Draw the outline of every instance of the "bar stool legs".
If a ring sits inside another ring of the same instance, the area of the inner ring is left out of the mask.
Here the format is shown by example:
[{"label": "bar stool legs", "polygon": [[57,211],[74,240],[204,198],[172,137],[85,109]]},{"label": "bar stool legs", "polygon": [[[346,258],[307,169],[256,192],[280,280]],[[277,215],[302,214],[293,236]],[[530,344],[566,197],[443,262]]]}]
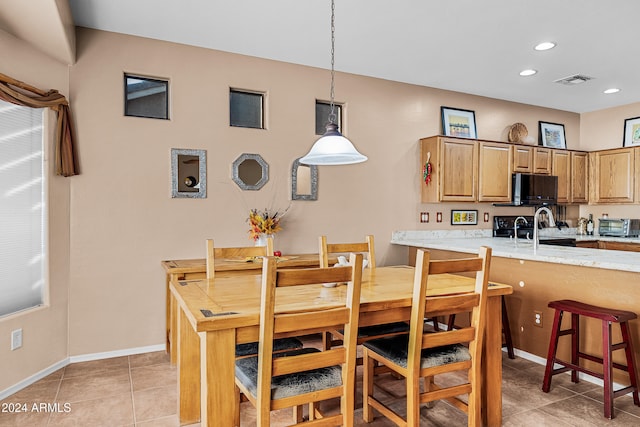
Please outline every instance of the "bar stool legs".
[{"label": "bar stool legs", "polygon": [[[611,309],[585,304],[570,300],[562,300],[549,302],[549,307],[554,308],[555,312],[542,389],[545,393],[550,391],[551,376],[571,370],[571,381],[575,383],[579,381],[578,372],[582,372],[595,377],[602,379],[604,384],[604,416],[609,419],[614,417],[613,402],[615,398],[632,392],[634,404],[640,407],[640,401],[638,393],[638,379],[634,351],[628,326],[628,321],[637,318],[636,314],[632,312]],[[603,353],[602,357],[594,356],[580,351],[580,334],[579,315],[600,319],[602,323],[602,343]],[[559,336],[571,335],[571,362],[559,360],[556,356]],[[613,368],[628,372],[630,385],[619,390],[613,390]],[[579,359],[586,359],[603,365],[603,374],[601,374],[580,366]],[[621,329],[622,341],[616,344],[612,343],[612,323],[618,323]],[[625,350],[626,366],[613,361],[612,355],[615,350]],[[561,330],[561,324],[564,311],[571,312],[571,325],[569,329]],[[560,364],[560,368],[554,369],[554,364]]]}]

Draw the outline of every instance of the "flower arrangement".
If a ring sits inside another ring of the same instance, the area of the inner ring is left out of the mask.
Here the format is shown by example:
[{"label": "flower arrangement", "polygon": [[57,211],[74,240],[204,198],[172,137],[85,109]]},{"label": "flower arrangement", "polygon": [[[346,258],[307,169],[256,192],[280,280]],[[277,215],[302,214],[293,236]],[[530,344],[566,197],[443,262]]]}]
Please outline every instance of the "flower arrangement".
[{"label": "flower arrangement", "polygon": [[262,234],[271,235],[276,233],[282,229],[280,223],[281,220],[284,214],[280,215],[278,211],[272,214],[271,215],[265,207],[264,211],[260,212],[256,209],[251,209],[247,220],[250,224],[250,228],[248,232],[250,234],[250,238],[256,241]]}]

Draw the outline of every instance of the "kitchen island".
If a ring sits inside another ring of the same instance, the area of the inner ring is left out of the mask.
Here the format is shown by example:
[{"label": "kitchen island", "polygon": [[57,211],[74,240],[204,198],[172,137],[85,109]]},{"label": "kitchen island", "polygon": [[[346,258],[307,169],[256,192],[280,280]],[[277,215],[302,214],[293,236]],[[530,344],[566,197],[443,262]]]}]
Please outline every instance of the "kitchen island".
[{"label": "kitchen island", "polygon": [[[429,248],[433,259],[445,259],[458,257],[477,252],[482,244],[491,247],[493,251],[490,276],[491,280],[513,286],[514,293],[506,298],[507,306],[514,347],[542,360],[546,358],[554,311],[546,306],[552,300],[573,299],[592,304],[632,311],[640,314],[640,253],[576,247],[553,246],[541,244],[534,254],[532,242],[520,238],[517,247],[512,239],[491,237],[491,230],[455,231],[399,231],[393,233],[391,243],[408,247],[408,263],[414,263],[416,248]],[[601,323],[592,319],[585,319],[581,329],[585,335],[581,338],[585,351],[601,355]],[[640,321],[631,321],[632,336],[637,354],[640,347]],[[561,340],[558,355],[567,358],[569,351],[569,343]],[[571,235],[575,239],[619,240],[611,237]],[[540,237],[557,237],[557,230],[544,230]],[[614,352],[614,361],[625,363],[624,352]],[[627,385],[628,379],[614,371],[616,381]],[[535,325],[535,313],[541,313],[541,324]],[[618,328],[614,328],[614,341],[620,340]],[[640,243],[640,240],[625,238],[625,242]],[[600,370],[597,365],[592,364],[591,369]]]}]

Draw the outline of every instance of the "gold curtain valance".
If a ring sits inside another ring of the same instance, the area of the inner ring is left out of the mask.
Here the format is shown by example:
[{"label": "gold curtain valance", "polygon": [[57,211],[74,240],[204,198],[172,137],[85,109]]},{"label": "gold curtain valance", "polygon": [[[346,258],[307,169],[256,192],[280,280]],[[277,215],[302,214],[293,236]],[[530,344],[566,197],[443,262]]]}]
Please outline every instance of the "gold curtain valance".
[{"label": "gold curtain valance", "polygon": [[77,166],[71,113],[67,99],[56,90],[50,90],[46,92],[0,73],[0,99],[13,104],[34,108],[50,108],[57,112],[57,122],[55,138],[55,152],[56,174],[67,177],[79,174]]}]

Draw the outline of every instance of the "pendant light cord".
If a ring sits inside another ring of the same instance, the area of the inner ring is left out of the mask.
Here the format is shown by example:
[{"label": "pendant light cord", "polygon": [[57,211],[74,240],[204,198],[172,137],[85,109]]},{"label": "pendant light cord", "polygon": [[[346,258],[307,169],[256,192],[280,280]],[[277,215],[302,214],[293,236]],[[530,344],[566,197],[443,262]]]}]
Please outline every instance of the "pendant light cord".
[{"label": "pendant light cord", "polygon": [[332,0],[331,3],[331,76],[330,99],[330,113],[328,118],[330,123],[336,123],[337,117],[335,113],[335,104],[334,100],[335,90],[335,82],[334,84],[335,76],[334,64],[335,50],[335,4],[334,0]]}]

